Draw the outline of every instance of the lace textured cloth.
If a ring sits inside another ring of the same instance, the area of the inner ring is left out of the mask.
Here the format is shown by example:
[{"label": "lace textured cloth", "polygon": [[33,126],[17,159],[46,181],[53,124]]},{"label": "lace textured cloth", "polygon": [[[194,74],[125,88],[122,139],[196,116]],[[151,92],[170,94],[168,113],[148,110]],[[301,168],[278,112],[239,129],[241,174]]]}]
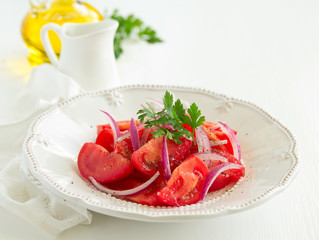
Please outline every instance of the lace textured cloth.
[{"label": "lace textured cloth", "polygon": [[42,187],[42,184],[30,174],[24,163],[22,152],[22,146],[24,138],[33,119],[39,114],[53,105],[63,100],[71,97],[83,91],[74,80],[57,70],[52,66],[48,64],[43,64],[33,69],[27,86],[24,92],[18,96],[11,112],[15,118],[12,122],[0,125],[0,204],[5,208],[31,223],[50,235],[57,235],[61,232],[78,224],[89,224],[91,221],[91,214],[87,209],[70,204],[66,199],[62,199],[57,197]]}]

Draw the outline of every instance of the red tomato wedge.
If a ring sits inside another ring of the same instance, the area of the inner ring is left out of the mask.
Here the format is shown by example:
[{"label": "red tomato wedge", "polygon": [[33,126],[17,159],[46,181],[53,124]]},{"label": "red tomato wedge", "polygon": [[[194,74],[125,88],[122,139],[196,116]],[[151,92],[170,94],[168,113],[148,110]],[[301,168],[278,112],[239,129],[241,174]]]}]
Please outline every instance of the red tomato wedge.
[{"label": "red tomato wedge", "polygon": [[[117,123],[121,132],[129,130],[130,126],[130,121],[117,121]],[[111,129],[111,128],[110,124],[106,124],[104,125],[97,125],[97,134],[99,134],[103,129],[107,128]],[[135,121],[137,127],[140,123],[139,121]]]},{"label": "red tomato wedge", "polygon": [[102,184],[109,188],[115,190],[126,190],[134,188],[147,181],[150,177],[150,176],[144,174],[136,170],[134,170],[130,175],[123,179],[115,182],[107,183]]},{"label": "red tomato wedge", "polygon": [[[215,180],[209,189],[209,192],[220,190],[226,186],[231,183],[234,183],[240,179],[245,173],[245,169],[243,168],[241,169],[234,169],[228,170],[220,174]],[[214,149],[211,151],[215,152],[224,157],[231,163],[234,163],[242,165],[240,161],[237,160],[237,159],[227,152],[221,151]],[[214,167],[222,163],[223,162],[217,161],[212,161],[212,165],[210,166],[210,170]]]},{"label": "red tomato wedge", "polygon": [[99,145],[94,143],[85,143],[79,153],[78,158],[78,166],[79,170],[83,177],[87,179],[91,176],[97,181],[101,183],[117,181],[124,178],[129,175],[133,172],[134,168],[130,160],[115,152],[109,153],[106,149]]},{"label": "red tomato wedge", "polygon": [[[119,153],[125,157],[131,159],[132,155],[133,151],[134,152],[132,144],[131,136],[128,136],[128,137],[116,143],[114,151],[115,152]],[[144,130],[144,128],[143,128],[139,130],[138,131],[138,138],[140,139],[142,134]]]},{"label": "red tomato wedge", "polygon": [[[162,177],[159,177],[153,184],[146,189],[142,191],[132,195],[119,197],[119,198],[138,203],[150,206],[159,206],[163,205],[163,203],[157,200],[157,192],[158,192],[164,187],[166,183]],[[118,190],[126,190],[134,188],[142,184],[147,181],[150,177],[150,176],[144,174],[138,171],[134,171],[133,173],[124,179],[116,182],[104,184],[107,187],[111,189]]]},{"label": "red tomato wedge", "polygon": [[[233,155],[233,149],[231,143],[229,139],[225,133],[220,131],[215,131],[215,135],[217,136],[219,140],[227,140],[227,144],[222,145],[226,148],[227,152]],[[216,146],[212,148],[223,150],[220,146]]]},{"label": "red tomato wedge", "polygon": [[[159,170],[161,170],[161,160],[162,142],[162,138],[153,138],[145,144],[140,148],[132,154],[131,160],[135,168],[140,171],[148,175],[153,175]],[[167,145],[170,164],[171,170],[175,169],[183,160],[189,154],[192,141],[183,137],[179,139],[182,141],[182,144],[178,144],[171,140],[167,140]]]},{"label": "red tomato wedge", "polygon": [[125,157],[130,159],[132,155],[133,151],[133,149],[131,139],[130,137],[127,138],[119,142],[115,145],[115,149],[114,152],[118,153],[124,156]]},{"label": "red tomato wedge", "polygon": [[97,144],[105,148],[106,150],[110,152],[114,151],[114,141],[113,132],[111,128],[104,128],[98,135],[96,140],[96,144]]},{"label": "red tomato wedge", "polygon": [[[222,140],[227,140],[227,144],[211,147],[214,149],[218,149],[224,151],[226,151],[233,155],[233,149],[230,141],[226,134],[219,129],[217,130],[215,130],[218,125],[216,124],[209,127],[207,127],[203,126],[204,129],[208,136],[209,140],[217,141]],[[236,135],[237,132],[233,130],[233,131]],[[207,121],[206,125],[209,126]]]},{"label": "red tomato wedge", "polygon": [[167,186],[162,189],[158,194],[159,201],[172,206],[182,206],[197,203],[200,199],[203,186],[205,178],[209,171],[208,170],[204,162],[195,155],[191,155],[178,166],[173,172],[171,177],[167,183]]},{"label": "red tomato wedge", "polygon": [[124,199],[138,203],[150,206],[163,206],[164,204],[160,201],[159,201],[157,197],[157,193],[165,186],[165,180],[161,177],[159,177],[150,187],[146,189],[141,192],[128,196],[124,197]]}]

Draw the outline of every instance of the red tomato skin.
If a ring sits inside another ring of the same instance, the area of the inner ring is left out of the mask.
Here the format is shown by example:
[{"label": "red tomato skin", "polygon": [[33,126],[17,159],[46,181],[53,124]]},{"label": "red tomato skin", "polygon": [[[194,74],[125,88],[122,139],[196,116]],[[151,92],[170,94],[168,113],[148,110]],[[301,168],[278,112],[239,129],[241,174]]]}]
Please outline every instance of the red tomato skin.
[{"label": "red tomato skin", "polygon": [[[233,149],[228,137],[224,132],[219,131],[215,131],[215,135],[220,139],[218,140],[227,140],[227,143],[223,145],[226,148],[227,152],[231,154],[232,156],[233,154]],[[215,147],[213,148],[223,150],[221,147]]]},{"label": "red tomato skin", "polygon": [[[152,206],[163,206],[164,204],[157,199],[157,192],[158,192],[164,187],[166,183],[164,179],[160,176],[153,184],[146,189],[138,193],[131,195],[118,197],[118,198],[134,202],[145,205]],[[136,170],[133,173],[124,179],[116,182],[103,184],[107,187],[111,189],[118,190],[126,190],[134,188],[142,184],[147,181],[150,177],[150,176],[144,174]]]},{"label": "red tomato skin", "polygon": [[123,199],[135,202],[141,204],[151,206],[164,206],[165,204],[158,200],[157,195],[158,192],[165,186],[166,182],[162,177],[159,177],[153,184],[146,189],[138,193],[131,195],[123,197]]},{"label": "red tomato skin", "polygon": [[124,178],[129,175],[133,172],[134,168],[129,159],[128,159],[117,153],[109,153],[106,149],[99,145],[94,143],[85,143],[79,153],[78,158],[78,167],[81,174],[84,178],[89,179],[90,176],[94,178],[97,181],[101,183],[117,181]]},{"label": "red tomato skin", "polygon": [[[158,138],[153,138],[132,154],[132,158],[131,159],[133,164],[136,169],[148,175],[154,175],[157,171],[161,170],[161,164],[162,142],[162,137]],[[170,163],[171,170],[175,169],[184,159],[185,157],[189,155],[191,145],[192,141],[185,138],[181,138],[182,144],[178,144],[171,140],[167,140],[167,146]]]},{"label": "red tomato skin", "polygon": [[159,169],[159,164],[161,160],[161,156],[162,138],[153,138],[145,144],[132,154],[132,158],[131,159],[132,163],[137,170],[145,174],[150,175],[150,176],[155,174]]},{"label": "red tomato skin", "polygon": [[192,133],[193,131],[192,127],[190,125],[186,124],[182,124],[182,126],[190,132]]},{"label": "red tomato skin", "polygon": [[209,171],[207,167],[203,161],[193,154],[181,163],[173,172],[171,177],[164,188],[157,194],[158,200],[168,205],[175,206],[182,206],[197,203],[200,199],[203,186],[205,178]]},{"label": "red tomato skin", "polygon": [[120,142],[116,143],[115,147],[114,152],[118,153],[129,159],[131,159],[132,153],[133,153],[133,149],[131,139],[130,137],[125,139]]},{"label": "red tomato skin", "polygon": [[[230,142],[229,139],[226,134],[219,129],[218,130],[214,130],[216,129],[215,125],[214,127],[207,127],[203,126],[204,129],[208,136],[209,140],[219,141],[220,140],[227,140],[227,144],[222,145],[213,147],[213,149],[218,149],[224,151],[226,151],[233,155],[233,150]],[[236,133],[235,130],[234,133]]]},{"label": "red tomato skin", "polygon": [[192,144],[190,148],[190,152],[189,155],[193,154],[198,153],[198,146],[193,143]]},{"label": "red tomato skin", "polygon": [[[241,169],[234,169],[228,170],[220,174],[216,179],[209,189],[209,192],[211,192],[219,190],[231,183],[235,183],[237,181],[245,174],[245,170],[244,167]],[[237,159],[227,152],[214,149],[212,149],[212,152],[215,152],[219,154],[228,159],[228,162],[242,165],[240,161],[237,160]],[[210,166],[210,170],[215,166],[216,166],[223,163],[218,161],[215,162],[214,160],[214,165]]]},{"label": "red tomato skin", "polygon": [[208,192],[212,192],[217,191],[225,187],[232,182],[233,182],[231,178],[226,175],[225,173],[221,173],[215,180],[214,182],[209,189]]},{"label": "red tomato skin", "polygon": [[112,130],[108,128],[104,128],[98,135],[96,140],[96,144],[97,144],[103,147],[108,151],[110,152],[114,151],[114,141],[113,132]]},{"label": "red tomato skin", "polygon": [[[130,121],[117,121],[117,123],[121,132],[129,130],[130,126]],[[97,125],[97,134],[99,134],[103,129],[107,128],[111,129],[111,128],[110,124],[106,124],[104,125]],[[139,121],[135,121],[136,125],[136,126],[140,125],[140,122]]]},{"label": "red tomato skin", "polygon": [[182,163],[186,156],[187,157],[189,155],[191,146],[193,141],[185,138],[181,138],[182,144],[175,143],[175,142],[171,140],[167,140],[167,145],[169,156],[170,167],[171,171],[172,171]]},{"label": "red tomato skin", "polygon": [[150,177],[150,176],[144,174],[134,169],[134,171],[129,175],[125,178],[115,182],[108,183],[104,183],[102,184],[109,188],[115,190],[126,190],[134,188],[143,183],[147,181]]},{"label": "red tomato skin", "polygon": [[[121,141],[116,143],[114,150],[114,152],[120,153],[120,154],[129,159],[131,159],[132,155],[132,154],[134,151],[133,149],[131,137],[129,136]],[[145,128],[138,130],[139,140],[141,137],[142,133],[144,129]]]}]

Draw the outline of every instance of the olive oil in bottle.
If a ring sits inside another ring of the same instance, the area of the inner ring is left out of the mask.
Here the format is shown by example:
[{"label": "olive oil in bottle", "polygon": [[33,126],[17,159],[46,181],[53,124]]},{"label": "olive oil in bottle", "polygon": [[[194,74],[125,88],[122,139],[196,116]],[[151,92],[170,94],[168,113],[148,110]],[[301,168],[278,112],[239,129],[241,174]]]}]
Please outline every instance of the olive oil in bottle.
[{"label": "olive oil in bottle", "polygon": [[[69,0],[59,0],[49,1],[45,0],[34,2],[34,0],[30,0],[31,9],[24,18],[21,29],[23,39],[29,51],[29,62],[33,65],[37,65],[42,63],[49,62],[49,60],[42,45],[40,35],[40,31],[43,25],[52,22],[61,25],[68,22],[79,23],[95,22],[104,19],[97,10],[87,3],[81,1]],[[54,32],[50,31],[49,36],[51,43],[56,54],[59,55],[61,48],[61,43],[59,37]]]}]

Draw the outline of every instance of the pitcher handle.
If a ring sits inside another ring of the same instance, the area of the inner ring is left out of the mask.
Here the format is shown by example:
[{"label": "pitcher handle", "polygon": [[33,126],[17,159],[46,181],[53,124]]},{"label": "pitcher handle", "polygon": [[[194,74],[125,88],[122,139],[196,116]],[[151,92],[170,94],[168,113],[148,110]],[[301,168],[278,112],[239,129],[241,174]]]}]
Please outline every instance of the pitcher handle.
[{"label": "pitcher handle", "polygon": [[56,67],[58,67],[58,65],[59,61],[57,56],[53,49],[52,45],[49,38],[48,31],[51,30],[55,32],[61,40],[62,27],[60,25],[53,23],[48,23],[41,28],[40,37],[46,53],[48,57],[52,64]]}]

